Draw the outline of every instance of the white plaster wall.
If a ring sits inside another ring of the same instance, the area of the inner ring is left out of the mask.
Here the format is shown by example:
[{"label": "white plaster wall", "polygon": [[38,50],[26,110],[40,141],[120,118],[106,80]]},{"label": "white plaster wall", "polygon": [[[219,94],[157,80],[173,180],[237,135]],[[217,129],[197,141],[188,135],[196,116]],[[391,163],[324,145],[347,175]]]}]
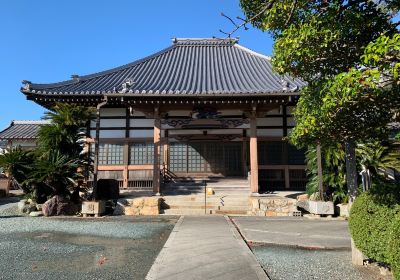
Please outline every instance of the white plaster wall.
[{"label": "white plaster wall", "polygon": [[190,116],[191,111],[187,110],[171,110],[167,112],[170,117],[177,116]]},{"label": "white plaster wall", "polygon": [[101,119],[100,122],[100,127],[125,127],[126,125],[126,120],[124,119]]},{"label": "white plaster wall", "polygon": [[266,137],[283,137],[283,130],[281,129],[258,129],[257,132],[257,136]]},{"label": "white plaster wall", "polygon": [[153,138],[154,136],[153,130],[130,130],[129,137],[134,139],[135,138]]},{"label": "white plaster wall", "polygon": [[273,109],[267,112],[266,115],[281,115],[282,113],[279,108],[274,108],[276,109]]},{"label": "white plaster wall", "polygon": [[273,117],[269,118],[258,118],[257,121],[257,126],[282,126],[283,124],[283,119],[280,117]]},{"label": "white plaster wall", "polygon": [[126,109],[124,108],[101,108],[100,111],[100,116],[125,116],[126,114]]},{"label": "white plaster wall", "polygon": [[[125,130],[100,130],[100,138],[125,138]],[[91,136],[91,138],[95,138],[96,134],[95,130],[91,130],[90,134]]]},{"label": "white plaster wall", "polygon": [[153,127],[154,125],[154,119],[131,119],[130,122],[130,127]]},{"label": "white plaster wall", "polygon": [[212,130],[207,130],[207,133],[210,134],[214,135],[223,134],[242,134],[242,130],[240,129],[214,129]]}]

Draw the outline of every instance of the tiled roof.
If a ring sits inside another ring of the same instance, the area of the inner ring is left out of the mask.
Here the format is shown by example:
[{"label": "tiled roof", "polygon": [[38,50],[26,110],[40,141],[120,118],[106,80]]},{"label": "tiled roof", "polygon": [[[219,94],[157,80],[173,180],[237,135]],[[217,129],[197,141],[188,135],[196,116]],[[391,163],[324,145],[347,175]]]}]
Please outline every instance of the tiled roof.
[{"label": "tiled roof", "polygon": [[45,125],[50,123],[47,121],[12,121],[9,127],[0,132],[0,140],[11,140],[15,139],[22,140],[27,140],[36,139],[37,137],[40,126]]},{"label": "tiled roof", "polygon": [[50,84],[37,84],[24,81],[25,87],[20,90],[25,93],[43,95],[67,95],[71,96],[80,95],[97,95],[117,93],[143,96],[168,95],[236,95],[284,93],[296,92],[300,88],[306,84],[300,80],[292,78],[286,75],[282,76],[273,71],[269,57],[257,53],[239,45],[237,39],[174,39],[172,46],[152,55],[123,66],[106,71],[80,77],[76,76],[67,81]]}]

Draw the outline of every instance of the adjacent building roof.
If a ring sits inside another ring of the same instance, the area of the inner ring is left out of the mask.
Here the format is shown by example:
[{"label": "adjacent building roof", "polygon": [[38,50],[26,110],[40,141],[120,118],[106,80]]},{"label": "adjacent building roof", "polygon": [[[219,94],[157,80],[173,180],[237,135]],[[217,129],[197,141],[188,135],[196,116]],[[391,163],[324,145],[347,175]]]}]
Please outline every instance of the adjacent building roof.
[{"label": "adjacent building roof", "polygon": [[124,94],[134,96],[182,96],[199,95],[216,96],[282,94],[293,94],[306,84],[300,80],[292,78],[286,75],[282,76],[273,71],[269,57],[260,54],[239,45],[237,39],[174,39],[172,46],[154,54],[126,65],[109,70],[85,76],[73,75],[71,80],[50,84],[39,84],[23,81],[25,85],[21,90],[25,94],[33,96],[97,96],[107,94]]},{"label": "adjacent building roof", "polygon": [[12,121],[9,127],[0,132],[0,140],[32,140],[37,139],[38,133],[39,128],[43,125],[49,124],[49,121],[19,121],[13,120],[15,121]]}]

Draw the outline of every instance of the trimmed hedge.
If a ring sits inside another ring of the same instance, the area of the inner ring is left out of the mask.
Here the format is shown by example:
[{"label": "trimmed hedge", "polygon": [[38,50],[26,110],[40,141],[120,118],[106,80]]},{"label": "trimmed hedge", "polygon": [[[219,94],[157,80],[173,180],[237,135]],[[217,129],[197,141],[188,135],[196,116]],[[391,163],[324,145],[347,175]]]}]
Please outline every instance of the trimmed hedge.
[{"label": "trimmed hedge", "polygon": [[357,247],[369,258],[382,263],[389,264],[393,269],[396,279],[400,279],[400,205],[396,204],[384,204],[380,203],[376,196],[370,193],[362,193],[354,202],[350,211],[349,224],[351,234]]},{"label": "trimmed hedge", "polygon": [[393,272],[395,279],[400,279],[400,210],[399,210],[392,224],[391,229],[389,233],[389,248],[390,252],[389,257],[390,262]]}]

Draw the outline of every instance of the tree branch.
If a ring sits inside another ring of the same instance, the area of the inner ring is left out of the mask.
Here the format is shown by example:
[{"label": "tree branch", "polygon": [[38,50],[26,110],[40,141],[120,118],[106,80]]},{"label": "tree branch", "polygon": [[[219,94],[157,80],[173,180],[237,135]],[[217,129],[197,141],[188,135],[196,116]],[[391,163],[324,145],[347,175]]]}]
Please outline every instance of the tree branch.
[{"label": "tree branch", "polygon": [[236,32],[241,28],[245,26],[248,23],[250,23],[257,18],[263,14],[268,10],[272,8],[272,7],[276,1],[277,0],[271,0],[256,14],[250,18],[243,20],[245,19],[241,19],[243,22],[241,24],[237,24],[229,17],[221,13],[221,15],[229,19],[235,26],[235,28],[230,32],[226,32],[222,30],[219,30],[221,33],[226,34],[229,39],[235,32]]}]

